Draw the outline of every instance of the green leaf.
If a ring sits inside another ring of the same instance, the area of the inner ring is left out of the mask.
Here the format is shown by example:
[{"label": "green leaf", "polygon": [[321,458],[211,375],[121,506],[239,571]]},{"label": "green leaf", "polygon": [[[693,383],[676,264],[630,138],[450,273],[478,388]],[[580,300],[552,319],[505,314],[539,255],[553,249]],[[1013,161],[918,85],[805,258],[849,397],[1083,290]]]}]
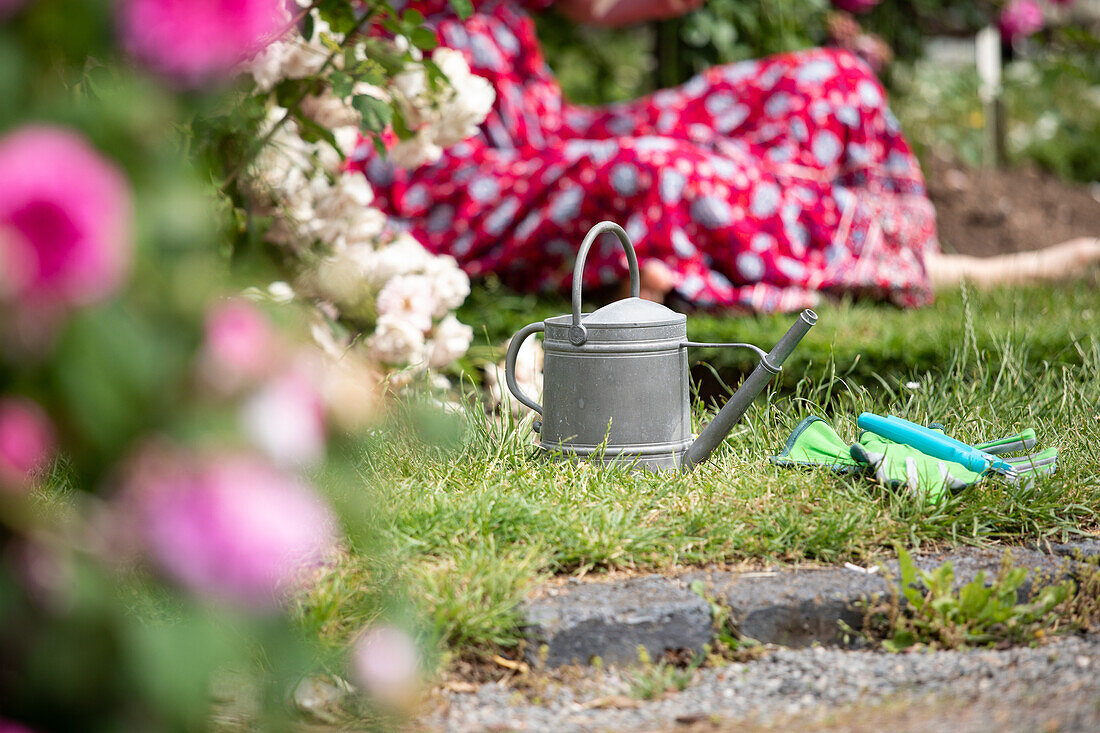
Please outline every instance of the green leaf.
[{"label": "green leaf", "polygon": [[308,41],[312,40],[315,29],[314,17],[312,13],[306,13],[301,26],[301,33],[303,38]]},{"label": "green leaf", "polygon": [[335,37],[327,33],[320,33],[320,42],[332,53],[337,53],[340,51],[341,47],[340,43],[335,39]]},{"label": "green leaf", "polygon": [[471,0],[450,0],[450,4],[453,9],[461,20],[467,20],[473,13],[473,6]]},{"label": "green leaf", "polygon": [[409,9],[404,14],[401,21],[408,27],[418,26],[422,25],[424,21],[424,16],[418,11],[414,9]]},{"label": "green leaf", "polygon": [[438,46],[438,42],[435,33],[426,27],[418,27],[411,31],[410,39],[413,44],[419,48],[425,50],[432,50]]},{"label": "green leaf", "polygon": [[335,71],[331,77],[332,91],[335,96],[343,99],[351,94],[354,85],[354,81],[350,75],[341,71]]},{"label": "green leaf", "polygon": [[986,587],[983,578],[981,582],[976,578],[960,590],[959,597],[960,610],[964,618],[977,618],[985,609],[992,596],[992,589]]},{"label": "green leaf", "polygon": [[304,95],[313,82],[309,79],[287,79],[276,85],[275,90],[276,100],[280,106],[289,108],[300,98]]},{"label": "green leaf", "polygon": [[911,631],[903,630],[895,633],[894,638],[883,641],[883,646],[887,651],[894,652],[900,652],[916,644],[916,637]]},{"label": "green leaf", "polygon": [[393,111],[389,103],[369,95],[355,95],[352,100],[352,105],[360,114],[362,118],[361,129],[377,133],[383,131],[393,118]]}]

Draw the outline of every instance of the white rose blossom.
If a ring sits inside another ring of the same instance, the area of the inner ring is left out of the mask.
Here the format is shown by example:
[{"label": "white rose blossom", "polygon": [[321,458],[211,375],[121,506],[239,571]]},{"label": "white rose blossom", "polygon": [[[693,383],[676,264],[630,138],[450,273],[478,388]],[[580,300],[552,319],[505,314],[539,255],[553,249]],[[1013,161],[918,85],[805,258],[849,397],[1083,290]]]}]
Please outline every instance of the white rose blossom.
[{"label": "white rose blossom", "polygon": [[470,293],[470,280],[466,273],[459,268],[454,258],[448,255],[443,255],[432,258],[425,269],[426,274],[432,279],[432,288],[436,301],[436,307],[433,313],[434,317],[442,317],[447,313],[461,305]]},{"label": "white rose blossom", "polygon": [[360,113],[343,100],[329,93],[317,95],[308,95],[301,100],[299,108],[304,115],[326,129],[331,129],[349,126],[359,126],[362,120]]},{"label": "white rose blossom", "polygon": [[436,299],[433,292],[431,279],[423,275],[400,275],[389,280],[377,295],[376,307],[380,317],[390,316],[398,318],[423,331],[430,330],[432,316],[436,309]]},{"label": "white rose blossom", "polygon": [[388,152],[388,156],[394,165],[403,168],[412,169],[438,161],[442,155],[442,147],[436,143],[431,126],[425,125],[418,130],[410,137],[395,144]]},{"label": "white rose blossom", "polygon": [[495,90],[486,79],[472,74],[461,52],[453,49],[441,47],[433,52],[432,59],[447,77],[452,88],[444,92],[444,98],[441,102],[436,127],[436,141],[443,146],[453,145],[475,134],[479,125],[486,118],[495,100]]},{"label": "white rose blossom", "polygon": [[309,279],[314,290],[322,297],[332,302],[346,315],[352,318],[367,318],[372,315],[373,309],[374,293],[369,285],[370,276],[375,258],[375,252],[369,244],[360,244],[343,248],[335,254],[321,260]]},{"label": "white rose blossom", "polygon": [[393,365],[408,364],[414,366],[422,364],[425,359],[425,344],[423,331],[416,326],[398,316],[384,315],[379,318],[374,332],[368,340],[368,346],[371,356],[382,363]]},{"label": "white rose blossom", "polygon": [[473,338],[473,329],[469,326],[462,323],[453,315],[447,315],[435,328],[428,344],[429,366],[433,368],[442,368],[451,364],[467,352]]},{"label": "white rose blossom", "polygon": [[[492,108],[496,94],[488,81],[473,74],[461,52],[439,47],[431,57],[448,81],[432,89],[419,51],[401,37],[395,44],[413,60],[383,88],[356,81],[349,96],[341,99],[330,91],[304,98],[297,112],[332,132],[331,141],[306,142],[293,116],[272,101],[258,133],[267,143],[246,170],[245,189],[257,214],[274,217],[266,238],[313,264],[302,271],[294,286],[306,297],[313,297],[324,321],[346,318],[361,324],[376,323],[362,350],[372,359],[392,366],[445,367],[467,351],[474,332],[451,314],[469,295],[469,279],[452,257],[431,255],[412,235],[390,226],[386,214],[371,206],[374,194],[364,175],[344,170],[345,161],[364,145],[360,133],[361,115],[351,104],[352,97],[365,94],[397,107],[414,134],[388,151],[391,163],[408,169],[439,160],[445,147],[471,136]],[[288,32],[245,65],[260,92],[268,92],[284,79],[308,78],[319,74],[332,52],[322,39],[343,42],[312,8],[314,33],[308,41],[288,19]],[[367,50],[361,43],[352,50],[355,59],[367,59]],[[332,67],[342,68],[343,55],[335,56]],[[295,0],[301,9],[309,6],[308,0]]]}]

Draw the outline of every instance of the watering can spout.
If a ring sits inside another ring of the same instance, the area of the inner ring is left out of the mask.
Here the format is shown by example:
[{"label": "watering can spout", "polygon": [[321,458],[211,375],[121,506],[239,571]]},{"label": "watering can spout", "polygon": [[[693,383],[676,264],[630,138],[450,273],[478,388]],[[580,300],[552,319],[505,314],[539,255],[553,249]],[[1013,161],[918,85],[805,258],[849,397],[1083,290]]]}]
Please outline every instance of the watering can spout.
[{"label": "watering can spout", "polygon": [[767,354],[763,356],[755,369],[686,451],[681,461],[680,470],[688,473],[698,464],[704,462],[741,419],[749,407],[770,381],[781,369],[783,363],[817,320],[817,314],[809,308],[800,313],[798,318],[785,334]]}]

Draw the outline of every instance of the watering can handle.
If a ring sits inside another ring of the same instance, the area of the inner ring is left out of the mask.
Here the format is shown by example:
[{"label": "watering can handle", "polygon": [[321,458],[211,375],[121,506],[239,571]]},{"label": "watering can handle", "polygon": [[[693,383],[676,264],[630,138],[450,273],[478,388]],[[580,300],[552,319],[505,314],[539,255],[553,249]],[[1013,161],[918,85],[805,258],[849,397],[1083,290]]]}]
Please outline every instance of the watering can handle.
[{"label": "watering can handle", "polygon": [[629,237],[622,227],[612,221],[603,221],[592,227],[583,240],[574,268],[572,290],[572,322],[569,334],[570,343],[577,346],[583,345],[587,339],[586,329],[581,323],[581,301],[583,270],[587,254],[599,235],[605,232],[612,232],[617,236],[627,256],[629,268],[631,297],[640,297],[640,281],[637,257]]},{"label": "watering can handle", "polygon": [[534,410],[541,415],[543,411],[541,405],[523,394],[517,383],[515,376],[516,362],[520,348],[525,340],[532,334],[545,330],[542,321],[525,326],[513,336],[510,342],[505,361],[505,371],[506,383],[510,392],[516,397],[519,402]]}]

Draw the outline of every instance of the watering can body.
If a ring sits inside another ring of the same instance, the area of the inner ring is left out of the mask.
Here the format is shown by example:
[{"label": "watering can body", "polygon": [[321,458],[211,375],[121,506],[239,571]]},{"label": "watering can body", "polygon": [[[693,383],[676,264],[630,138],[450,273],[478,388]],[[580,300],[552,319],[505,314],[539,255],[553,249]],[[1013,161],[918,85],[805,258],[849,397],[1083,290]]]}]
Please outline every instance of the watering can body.
[{"label": "watering can body", "polygon": [[[686,316],[655,302],[640,299],[638,267],[634,250],[624,230],[612,222],[602,222],[591,229],[581,246],[574,273],[572,312],[526,326],[512,338],[506,361],[505,377],[510,391],[522,403],[540,413],[540,449],[548,455],[562,458],[626,463],[648,469],[688,470],[708,457],[743,414],[817,317],[807,310],[769,355],[751,344],[705,344],[688,341]],[[761,356],[760,364],[697,440],[693,440],[690,410],[688,352],[690,346],[750,348]],[[581,314],[581,275],[588,250],[601,232],[613,232],[622,244],[630,267],[631,295],[588,314]],[[543,332],[543,405],[523,393],[515,380],[515,365],[521,343],[533,333]]]}]

